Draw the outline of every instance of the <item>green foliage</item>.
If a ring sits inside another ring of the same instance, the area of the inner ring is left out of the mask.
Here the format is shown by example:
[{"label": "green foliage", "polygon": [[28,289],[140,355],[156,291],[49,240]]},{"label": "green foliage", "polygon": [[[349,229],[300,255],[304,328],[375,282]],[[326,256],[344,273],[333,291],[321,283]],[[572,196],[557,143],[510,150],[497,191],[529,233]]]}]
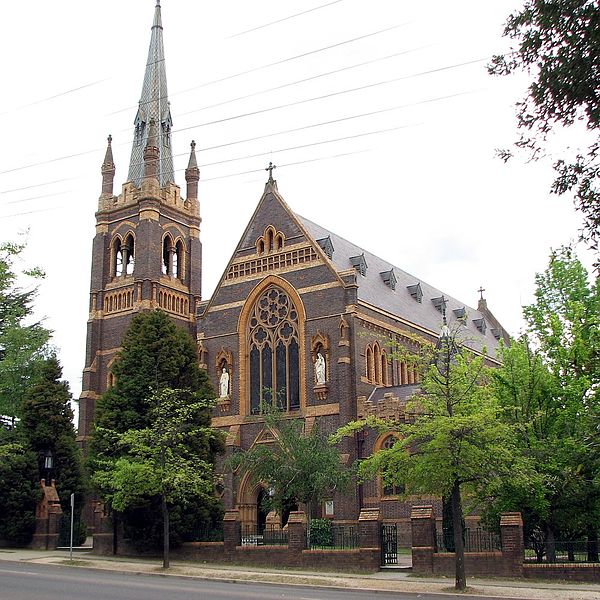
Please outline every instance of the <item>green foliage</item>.
[{"label": "green foliage", "polygon": [[37,457],[38,463],[38,480],[45,476],[44,459],[46,452],[50,451],[54,458],[54,465],[51,475],[55,480],[63,511],[70,512],[70,494],[76,493],[76,505],[80,510],[83,505],[85,489],[82,456],[76,442],[76,435],[73,423],[73,413],[70,407],[71,396],[67,382],[61,381],[62,370],[56,357],[52,356],[41,364],[35,381],[25,394],[22,411],[22,418],[17,429]]},{"label": "green foliage", "polygon": [[221,435],[210,428],[210,411],[215,395],[207,374],[198,368],[194,342],[188,334],[179,328],[161,311],[137,314],[124,338],[122,348],[113,367],[116,383],[98,402],[96,424],[92,438],[89,464],[93,482],[103,498],[120,515],[126,534],[139,549],[158,548],[162,539],[161,498],[168,504],[172,545],[180,542],[186,528],[222,514],[222,509],[214,497],[213,465],[217,454],[223,451],[224,443]]},{"label": "green foliage", "polygon": [[333,536],[333,529],[331,519],[312,519],[310,526],[310,536],[311,546],[320,547],[326,547],[333,546],[334,539]]},{"label": "green foliage", "polygon": [[567,247],[552,253],[548,269],[536,277],[536,302],[524,308],[528,332],[503,351],[503,367],[494,373],[495,390],[503,409],[504,421],[512,427],[517,435],[519,452],[529,464],[531,477],[525,482],[507,481],[496,490],[495,514],[505,510],[519,510],[523,513],[527,534],[537,528],[551,539],[557,536],[565,538],[593,536],[600,518],[600,483],[595,477],[600,467],[600,458],[593,445],[598,435],[597,422],[600,381],[600,297],[598,283],[590,284],[585,270]]},{"label": "green foliage", "polygon": [[277,510],[281,515],[291,506],[301,503],[307,504],[309,519],[320,502],[331,497],[334,492],[347,489],[352,479],[353,472],[342,464],[341,456],[339,450],[330,444],[315,425],[310,432],[305,432],[303,420],[297,419],[289,419],[276,410],[265,414],[265,425],[272,432],[273,442],[266,444],[257,444],[247,451],[234,454],[227,462],[227,467],[232,470],[249,471],[254,482],[260,482],[268,486],[273,492],[270,508]]},{"label": "green foliage", "polygon": [[185,505],[193,498],[208,498],[213,496],[213,476],[212,453],[200,450],[201,445],[207,448],[215,447],[220,441],[219,433],[205,424],[205,416],[212,405],[212,401],[191,401],[191,393],[180,390],[165,389],[154,394],[150,400],[152,407],[149,413],[151,425],[144,429],[132,429],[120,435],[116,444],[120,457],[110,464],[109,468],[97,471],[94,476],[94,482],[113,508],[120,512],[144,505],[153,496],[165,496],[168,503]]},{"label": "green foliage", "polygon": [[[47,343],[51,334],[39,323],[30,323],[32,315],[32,304],[36,295],[36,287],[25,292],[16,286],[17,275],[14,269],[14,263],[19,257],[25,246],[10,243],[0,244],[0,414],[14,418],[19,417],[23,395],[35,374],[37,366],[47,353]],[[43,276],[39,269],[26,271],[24,274],[35,278]]]},{"label": "green foliage", "polygon": [[[543,155],[547,136],[558,127],[568,127],[582,122],[590,133],[591,140],[586,150],[580,151],[573,157],[558,159],[554,165],[557,176],[551,191],[560,194],[575,190],[576,207],[582,212],[585,227],[582,238],[587,240],[592,248],[598,249],[600,226],[600,189],[597,184],[600,173],[600,142],[597,131],[600,124],[600,97],[598,93],[598,74],[600,70],[600,5],[588,0],[526,0],[522,9],[510,15],[505,26],[504,35],[516,41],[516,49],[503,56],[495,56],[489,68],[490,74],[505,75],[522,70],[533,76],[527,95],[517,106],[517,124],[522,133],[516,144],[517,148],[524,149],[534,158]],[[504,158],[510,158],[511,151],[502,151]]]},{"label": "green foliage", "polygon": [[0,539],[4,540],[11,545],[20,546],[27,545],[31,540],[35,527],[35,511],[37,502],[41,499],[41,491],[37,477],[37,462],[35,454],[24,445],[14,439],[14,434],[2,433],[0,440],[0,506],[2,506],[2,518],[0,518]]},{"label": "green foliage", "polygon": [[500,420],[500,408],[490,386],[490,374],[483,357],[475,355],[458,341],[458,331],[451,332],[444,327],[438,344],[431,354],[431,348],[423,349],[433,357],[424,372],[421,386],[422,390],[407,403],[404,419],[399,422],[370,419],[345,426],[336,436],[348,435],[362,427],[370,427],[381,431],[393,431],[399,436],[392,448],[383,448],[360,462],[359,476],[364,480],[380,475],[386,484],[393,484],[404,489],[407,495],[421,494],[441,496],[451,500],[456,560],[456,587],[463,590],[466,585],[464,565],[462,497],[466,493],[472,501],[485,501],[491,489],[506,477],[520,477],[523,467],[515,457],[515,441],[512,428]]},{"label": "green foliage", "polygon": [[98,405],[96,422],[98,426],[122,433],[130,429],[143,428],[148,424],[151,396],[154,391],[168,388],[200,391],[207,397],[213,394],[207,374],[198,368],[195,344],[192,338],[184,331],[175,325],[162,310],[136,315],[124,337],[122,347],[112,368],[116,381],[115,385],[104,394]]}]

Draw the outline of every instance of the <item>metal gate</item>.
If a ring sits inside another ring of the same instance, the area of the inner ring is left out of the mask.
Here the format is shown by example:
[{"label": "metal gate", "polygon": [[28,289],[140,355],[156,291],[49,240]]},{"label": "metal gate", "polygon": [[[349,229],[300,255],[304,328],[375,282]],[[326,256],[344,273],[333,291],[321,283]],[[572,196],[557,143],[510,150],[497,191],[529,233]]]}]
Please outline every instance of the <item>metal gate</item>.
[{"label": "metal gate", "polygon": [[382,566],[391,565],[398,565],[398,556],[397,551],[398,547],[397,542],[397,523],[392,524],[382,524],[381,537]]}]

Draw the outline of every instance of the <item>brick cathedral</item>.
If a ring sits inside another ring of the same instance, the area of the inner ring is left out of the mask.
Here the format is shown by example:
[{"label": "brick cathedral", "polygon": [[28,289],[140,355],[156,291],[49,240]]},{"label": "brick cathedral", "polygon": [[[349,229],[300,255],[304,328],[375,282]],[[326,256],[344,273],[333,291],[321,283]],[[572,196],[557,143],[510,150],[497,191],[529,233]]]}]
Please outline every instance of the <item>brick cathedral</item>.
[{"label": "brick cathedral", "polygon": [[[211,298],[202,298],[202,247],[200,237],[199,173],[193,141],[185,176],[185,197],[175,181],[171,145],[172,124],[167,89],[160,4],[157,0],[142,93],[134,123],[135,131],[127,180],[117,196],[113,187],[115,168],[109,137],[104,163],[92,255],[90,307],[79,419],[80,441],[85,448],[94,418],[95,402],[112,383],[111,367],[132,317],[139,311],[161,309],[197,340],[199,363],[210,374],[219,397],[212,424],[226,432],[227,453],[272,440],[260,412],[261,402],[273,403],[291,417],[302,418],[308,431],[318,422],[320,431],[329,433],[352,420],[369,415],[401,417],[406,400],[418,389],[418,376],[407,364],[397,360],[389,350],[394,345],[412,346],[416,335],[435,344],[444,318],[462,322],[474,353],[486,348],[492,364],[500,341],[508,336],[481,298],[476,310],[292,211],[279,191],[271,170],[255,211],[239,241]],[[383,521],[407,523],[411,507],[380,481],[370,481],[343,496],[336,494],[321,506],[321,516],[340,522],[356,521],[361,508],[379,508]],[[263,486],[254,484],[247,474],[224,474],[224,508],[238,508],[242,523],[260,523]],[[340,448],[347,465],[395,441],[392,435],[379,436],[373,431],[342,441]],[[408,527],[398,528],[407,535]]]}]

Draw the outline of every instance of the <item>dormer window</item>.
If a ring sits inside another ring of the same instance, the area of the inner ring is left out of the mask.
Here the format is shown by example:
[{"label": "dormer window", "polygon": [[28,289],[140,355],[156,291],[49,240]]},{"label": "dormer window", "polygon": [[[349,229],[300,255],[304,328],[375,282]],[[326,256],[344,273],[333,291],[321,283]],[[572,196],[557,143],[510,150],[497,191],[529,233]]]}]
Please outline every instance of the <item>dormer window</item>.
[{"label": "dormer window", "polygon": [[385,271],[380,273],[382,279],[387,286],[393,290],[395,290],[397,280],[393,269],[388,270],[390,271]]},{"label": "dormer window", "polygon": [[435,308],[441,313],[445,311],[447,300],[442,294],[442,296],[433,298],[431,300]]},{"label": "dormer window", "polygon": [[334,248],[330,236],[325,237],[327,238],[323,238],[316,240],[319,245],[329,259],[332,259]]},{"label": "dormer window", "polygon": [[363,252],[361,255],[352,257],[349,259],[352,265],[356,270],[359,273],[363,276],[366,276],[367,268],[368,268]]},{"label": "dormer window", "polygon": [[413,285],[407,286],[407,289],[414,300],[415,300],[419,303],[421,303],[423,294],[420,284],[421,283],[418,283]]},{"label": "dormer window", "polygon": [[487,333],[486,332],[487,326],[484,318],[479,318],[481,319],[474,319],[473,322],[478,330],[483,334]]},{"label": "dormer window", "polygon": [[463,305],[463,307],[456,309],[452,310],[457,320],[461,321],[465,321],[467,317],[467,312],[465,307]]},{"label": "dormer window", "polygon": [[493,328],[492,327],[491,332],[495,338],[495,339],[500,340],[502,336],[502,330],[499,328]]}]

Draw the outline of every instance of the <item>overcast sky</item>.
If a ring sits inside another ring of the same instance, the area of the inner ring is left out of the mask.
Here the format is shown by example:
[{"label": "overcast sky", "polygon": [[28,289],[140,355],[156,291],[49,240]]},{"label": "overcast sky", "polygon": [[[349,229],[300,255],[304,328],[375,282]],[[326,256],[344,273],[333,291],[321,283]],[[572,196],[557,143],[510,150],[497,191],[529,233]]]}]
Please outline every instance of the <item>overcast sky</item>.
[{"label": "overcast sky", "polygon": [[[526,78],[497,79],[486,75],[487,58],[508,48],[500,33],[507,15],[521,4],[518,0],[490,0],[407,2],[400,0],[234,0],[204,1],[162,0],[162,11],[168,85],[174,123],[173,140],[177,183],[185,190],[184,171],[192,138],[196,141],[201,172],[200,193],[203,252],[203,298],[209,298],[261,195],[269,161],[275,162],[279,190],[293,210],[474,307],[482,285],[490,308],[513,335],[522,327],[521,306],[531,301],[535,273],[544,270],[550,249],[575,239],[581,222],[569,199],[549,195],[551,158],[539,164],[505,163],[494,157],[495,148],[508,146],[515,137],[514,104],[525,94]],[[108,134],[113,134],[117,194],[127,174],[136,106],[140,97],[155,0],[104,0],[100,2],[31,0],[3,5],[1,122],[0,169],[0,241],[23,239],[18,235],[28,230],[26,264],[37,264],[48,272],[37,302],[38,315],[45,316],[74,396],[79,396],[84,361],[92,238],[101,183],[100,170]],[[589,265],[592,258],[581,249],[582,258]]]}]

